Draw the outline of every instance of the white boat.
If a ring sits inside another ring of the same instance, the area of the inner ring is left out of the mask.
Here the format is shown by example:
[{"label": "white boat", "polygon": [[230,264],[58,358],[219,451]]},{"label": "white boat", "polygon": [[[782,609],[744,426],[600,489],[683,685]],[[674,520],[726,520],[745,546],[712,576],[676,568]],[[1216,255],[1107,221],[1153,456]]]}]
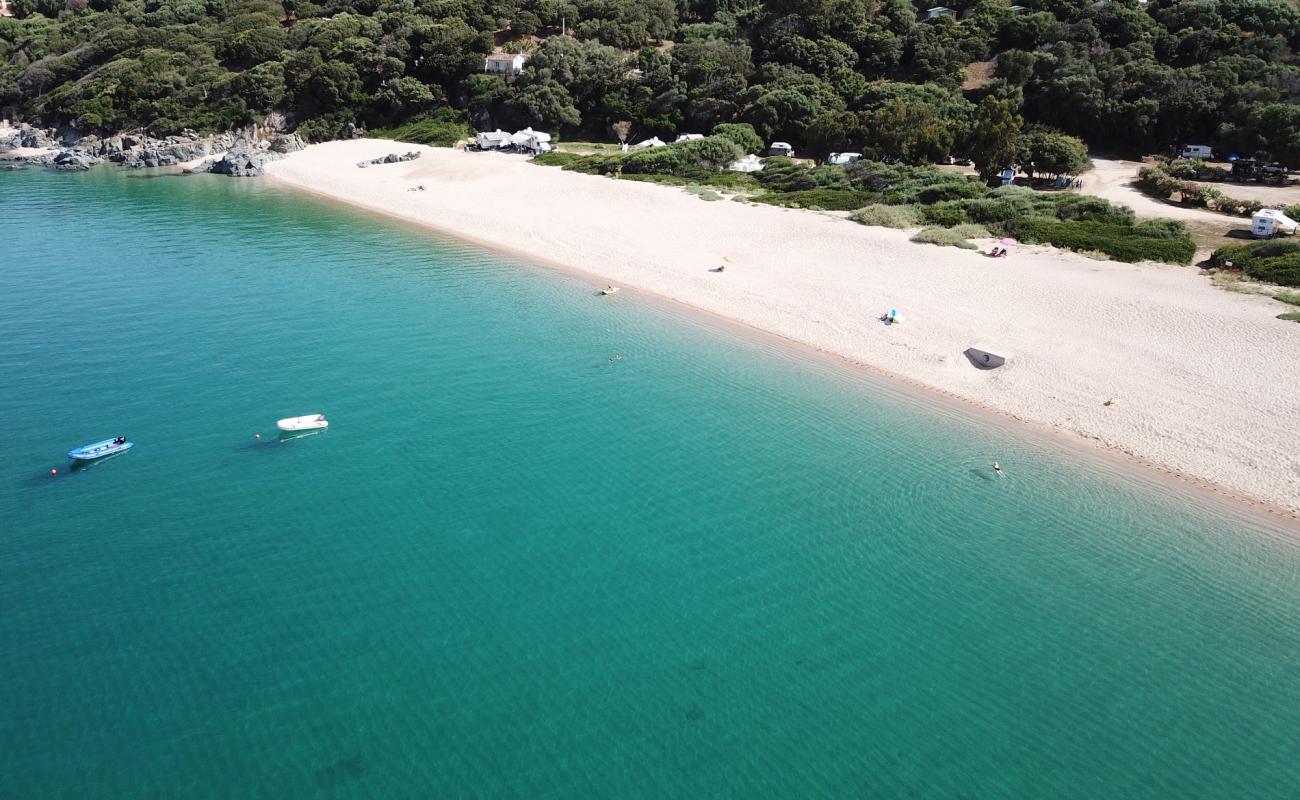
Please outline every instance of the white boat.
[{"label": "white boat", "polygon": [[617,287],[612,286],[608,286],[600,291],[602,295],[611,295],[619,292],[621,290]]},{"label": "white boat", "polygon": [[313,414],[277,420],[276,426],[280,431],[293,432],[324,429],[328,427],[328,421],[323,414]]}]

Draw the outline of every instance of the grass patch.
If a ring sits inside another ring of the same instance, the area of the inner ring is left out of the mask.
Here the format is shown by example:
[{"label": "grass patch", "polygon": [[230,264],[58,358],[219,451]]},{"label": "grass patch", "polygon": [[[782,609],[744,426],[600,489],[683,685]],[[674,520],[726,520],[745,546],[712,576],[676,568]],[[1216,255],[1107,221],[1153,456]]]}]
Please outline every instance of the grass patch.
[{"label": "grass patch", "polygon": [[865,225],[901,229],[916,227],[920,225],[920,215],[918,209],[911,205],[893,205],[873,204],[856,210],[850,215],[850,219]]},{"label": "grass patch", "polygon": [[[930,227],[923,229],[910,238],[914,242],[957,247],[963,249],[974,250],[978,248],[955,228]],[[983,235],[988,235],[986,230]]]},{"label": "grass patch", "polygon": [[1287,312],[1276,316],[1280,320],[1300,322],[1300,312]]},{"label": "grass patch", "polygon": [[1286,304],[1297,306],[1300,306],[1300,293],[1290,292],[1280,292],[1272,296],[1277,300]]},{"label": "grass patch", "polygon": [[535,156],[531,159],[532,163],[544,166],[550,166],[567,167],[583,162],[584,156],[574,153],[555,151],[545,153],[542,153]]}]

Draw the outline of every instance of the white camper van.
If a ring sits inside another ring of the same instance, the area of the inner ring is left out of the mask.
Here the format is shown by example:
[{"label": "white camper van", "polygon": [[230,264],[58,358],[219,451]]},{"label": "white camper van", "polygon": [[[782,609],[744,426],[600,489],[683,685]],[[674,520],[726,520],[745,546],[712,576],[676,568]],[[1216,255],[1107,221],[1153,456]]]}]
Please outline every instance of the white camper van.
[{"label": "white camper van", "polygon": [[1281,235],[1296,235],[1297,222],[1286,216],[1284,211],[1276,209],[1264,209],[1255,213],[1252,217],[1252,235],[1257,238],[1270,238]]},{"label": "white camper van", "polygon": [[1189,158],[1209,160],[1213,158],[1213,152],[1211,146],[1201,145],[1185,145],[1180,151],[1180,158]]},{"label": "white camper van", "polygon": [[855,152],[846,152],[842,153],[831,153],[828,158],[827,164],[832,165],[846,165],[858,161],[862,159],[862,154]]}]

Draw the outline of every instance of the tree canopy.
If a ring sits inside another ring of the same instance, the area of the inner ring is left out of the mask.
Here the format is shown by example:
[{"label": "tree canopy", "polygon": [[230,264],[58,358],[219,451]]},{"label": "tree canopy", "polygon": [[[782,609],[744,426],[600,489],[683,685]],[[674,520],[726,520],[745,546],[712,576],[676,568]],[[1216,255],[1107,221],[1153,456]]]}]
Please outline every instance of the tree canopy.
[{"label": "tree canopy", "polygon": [[[1014,12],[1007,0],[948,0],[958,16],[927,19],[929,4],[902,0],[181,0],[10,0],[15,18],[0,18],[0,115],[93,133],[145,127],[158,136],[186,128],[224,130],[280,114],[322,139],[354,126],[391,126],[452,109],[479,128],[541,125],[569,134],[608,138],[614,122],[628,122],[628,139],[712,131],[720,124],[750,124],[761,139],[790,141],[803,152],[858,151],[877,157],[929,162],[965,148],[991,167],[1023,162],[1048,173],[1077,164],[1073,144],[1053,136],[1075,136],[1091,144],[1160,150],[1191,142],[1249,154],[1261,149],[1300,165],[1300,69],[1293,53],[1300,44],[1300,7],[1292,0],[1020,1]],[[523,52],[529,57],[520,75],[485,74],[484,57],[493,51]],[[1035,156],[1015,161],[1032,144]]]}]

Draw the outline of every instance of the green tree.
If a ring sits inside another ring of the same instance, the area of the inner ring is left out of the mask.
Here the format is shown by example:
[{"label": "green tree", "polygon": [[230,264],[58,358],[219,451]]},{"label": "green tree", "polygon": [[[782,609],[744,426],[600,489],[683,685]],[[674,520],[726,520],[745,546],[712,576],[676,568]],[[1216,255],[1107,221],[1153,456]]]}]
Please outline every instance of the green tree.
[{"label": "green tree", "polygon": [[1019,138],[1023,120],[1013,109],[1010,101],[987,96],[978,104],[965,140],[964,153],[972,159],[981,177],[990,178],[1015,163],[1019,154]]},{"label": "green tree", "polygon": [[1021,135],[1019,141],[1020,152],[1015,163],[1032,178],[1037,172],[1052,175],[1075,175],[1087,170],[1091,165],[1085,144],[1078,138],[1043,128],[1033,128]]}]

